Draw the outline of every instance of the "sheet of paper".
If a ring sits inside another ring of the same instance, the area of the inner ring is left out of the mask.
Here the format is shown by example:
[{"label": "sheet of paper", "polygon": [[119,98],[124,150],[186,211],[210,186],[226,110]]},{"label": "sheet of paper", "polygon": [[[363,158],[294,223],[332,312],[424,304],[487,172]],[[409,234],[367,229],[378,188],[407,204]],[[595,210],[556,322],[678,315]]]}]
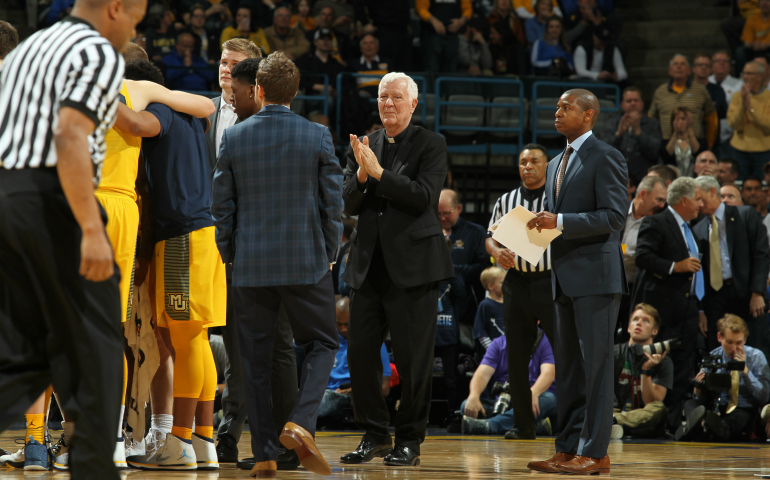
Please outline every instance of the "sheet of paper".
[{"label": "sheet of paper", "polygon": [[545,250],[552,241],[562,233],[557,229],[550,229],[539,232],[535,229],[529,230],[525,225],[536,216],[522,206],[517,206],[488,229],[493,233],[492,238],[521,257],[532,265],[538,265]]}]

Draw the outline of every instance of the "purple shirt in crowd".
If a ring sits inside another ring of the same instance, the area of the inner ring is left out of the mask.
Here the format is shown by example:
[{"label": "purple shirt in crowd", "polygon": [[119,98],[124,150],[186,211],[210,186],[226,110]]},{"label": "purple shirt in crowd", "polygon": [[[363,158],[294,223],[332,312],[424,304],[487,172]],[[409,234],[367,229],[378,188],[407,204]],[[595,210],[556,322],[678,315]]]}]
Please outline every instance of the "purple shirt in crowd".
[{"label": "purple shirt in crowd", "polygon": [[[491,382],[505,382],[508,377],[507,344],[505,334],[493,340],[489,346],[480,364],[487,365],[495,369]],[[529,363],[529,378],[530,386],[534,385],[541,372],[540,366],[545,363],[551,364],[555,364],[552,349],[548,338],[544,335],[542,340]],[[556,394],[556,386],[554,381],[546,391]]]}]

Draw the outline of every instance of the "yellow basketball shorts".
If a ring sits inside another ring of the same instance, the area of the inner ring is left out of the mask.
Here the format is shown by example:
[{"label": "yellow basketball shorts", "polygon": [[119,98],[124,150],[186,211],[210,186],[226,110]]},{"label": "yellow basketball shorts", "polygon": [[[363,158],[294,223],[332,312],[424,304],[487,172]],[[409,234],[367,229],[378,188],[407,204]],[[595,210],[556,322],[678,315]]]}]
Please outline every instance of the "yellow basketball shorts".
[{"label": "yellow basketball shorts", "polygon": [[125,323],[130,317],[133,291],[134,275],[134,263],[140,215],[136,201],[128,196],[116,193],[96,191],[96,197],[106,212],[108,219],[106,231],[114,252],[115,261],[120,271],[121,277],[119,286],[120,290],[122,314],[121,321]]},{"label": "yellow basketball shorts", "polygon": [[158,326],[168,327],[168,320],[183,321],[201,321],[208,327],[223,326],[226,322],[226,304],[227,300],[225,268],[215,242],[215,227],[211,226],[156,243],[150,271],[150,290],[155,292],[153,305]]}]

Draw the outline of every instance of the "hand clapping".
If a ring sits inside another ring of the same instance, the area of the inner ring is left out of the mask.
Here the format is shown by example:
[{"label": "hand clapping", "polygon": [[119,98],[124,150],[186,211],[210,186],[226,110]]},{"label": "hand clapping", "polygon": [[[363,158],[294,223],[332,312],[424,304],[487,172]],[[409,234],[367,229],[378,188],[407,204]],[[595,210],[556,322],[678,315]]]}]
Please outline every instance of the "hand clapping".
[{"label": "hand clapping", "polygon": [[359,183],[364,183],[369,175],[379,181],[382,175],[383,170],[379,163],[377,158],[369,146],[369,137],[363,137],[363,141],[359,141],[357,135],[351,135],[351,146],[353,149],[356,160],[359,166],[358,177]]}]

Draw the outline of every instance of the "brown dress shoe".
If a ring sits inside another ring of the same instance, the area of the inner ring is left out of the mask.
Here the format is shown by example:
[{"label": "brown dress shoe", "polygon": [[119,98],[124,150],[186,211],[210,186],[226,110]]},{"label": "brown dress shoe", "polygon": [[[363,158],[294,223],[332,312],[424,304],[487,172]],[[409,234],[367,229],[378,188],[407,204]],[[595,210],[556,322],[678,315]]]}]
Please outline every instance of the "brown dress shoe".
[{"label": "brown dress shoe", "polygon": [[568,461],[557,462],[554,467],[561,473],[580,475],[601,474],[610,474],[610,459],[608,455],[603,458],[594,458],[583,456],[576,456]]},{"label": "brown dress shoe", "polygon": [[547,473],[562,473],[555,466],[558,461],[567,462],[573,459],[574,455],[561,452],[557,452],[550,460],[529,462],[527,466],[530,470]]},{"label": "brown dress shoe", "polygon": [[250,476],[258,478],[276,478],[277,468],[277,461],[266,461],[264,462],[257,462],[250,472]]},{"label": "brown dress shoe", "polygon": [[301,465],[308,470],[319,475],[331,475],[331,468],[316,446],[313,436],[304,428],[292,422],[288,422],[284,427],[283,431],[279,438],[282,445],[288,449],[295,451],[299,459]]}]

